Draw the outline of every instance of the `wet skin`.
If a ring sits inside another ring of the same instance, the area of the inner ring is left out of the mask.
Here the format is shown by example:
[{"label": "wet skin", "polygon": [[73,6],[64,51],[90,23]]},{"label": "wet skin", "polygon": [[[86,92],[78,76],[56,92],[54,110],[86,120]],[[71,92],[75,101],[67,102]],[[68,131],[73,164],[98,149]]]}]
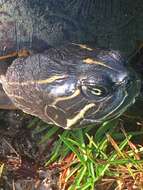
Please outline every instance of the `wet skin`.
[{"label": "wet skin", "polygon": [[116,117],[122,114],[127,108],[131,104],[135,101],[135,97],[138,96],[140,88],[140,82],[137,76],[132,70],[128,69],[124,59],[120,56],[118,52],[100,49],[93,49],[85,45],[73,44],[67,44],[58,48],[50,48],[44,53],[31,55],[26,58],[18,58],[14,60],[10,67],[9,66],[6,75],[1,76],[2,85],[6,93],[12,101],[14,105],[25,112],[36,116],[48,123],[51,123],[67,129],[83,126],[90,123],[99,123]]}]

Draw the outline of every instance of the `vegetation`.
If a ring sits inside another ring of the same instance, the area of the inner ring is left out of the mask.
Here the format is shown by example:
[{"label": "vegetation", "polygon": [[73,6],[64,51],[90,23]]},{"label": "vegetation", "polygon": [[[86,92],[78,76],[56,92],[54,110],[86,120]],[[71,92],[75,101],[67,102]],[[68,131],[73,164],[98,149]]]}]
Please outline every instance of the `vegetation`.
[{"label": "vegetation", "polygon": [[[108,122],[106,122],[99,126],[91,125],[85,128],[81,129],[67,131],[54,126],[48,125],[36,118],[34,118],[27,127],[29,134],[30,130],[34,139],[36,139],[38,146],[40,150],[34,159],[34,166],[33,161],[28,163],[12,146],[5,141],[13,152],[6,160],[2,158],[0,165],[0,177],[3,182],[3,176],[9,176],[7,172],[10,165],[10,175],[12,179],[13,179],[12,175],[24,178],[29,177],[35,179],[34,184],[37,184],[37,175],[39,171],[54,171],[57,176],[56,182],[59,189],[66,190],[103,190],[122,190],[126,189],[130,190],[135,189],[143,189],[143,148],[142,144],[143,130],[142,131],[143,123],[136,116],[135,118],[125,115],[121,118]],[[15,183],[15,179],[13,182],[13,189],[17,189]],[[33,190],[34,186],[29,188]],[[130,126],[131,123],[134,126]]]},{"label": "vegetation", "polygon": [[[49,158],[49,160],[45,162],[45,165],[49,167],[58,167],[60,172],[59,179],[59,183],[60,189],[77,190],[114,189],[142,189],[143,185],[143,159],[142,161],[143,153],[143,146],[138,144],[134,143],[130,140],[143,135],[143,131],[126,132],[123,128],[123,121],[118,119],[110,122],[105,123],[95,130],[95,126],[90,126],[87,128],[70,131],[62,131],[56,127],[49,128],[47,133],[42,138],[41,143],[48,142],[52,137],[53,141],[51,151]],[[44,131],[46,126],[41,126],[35,130],[35,134]]]}]

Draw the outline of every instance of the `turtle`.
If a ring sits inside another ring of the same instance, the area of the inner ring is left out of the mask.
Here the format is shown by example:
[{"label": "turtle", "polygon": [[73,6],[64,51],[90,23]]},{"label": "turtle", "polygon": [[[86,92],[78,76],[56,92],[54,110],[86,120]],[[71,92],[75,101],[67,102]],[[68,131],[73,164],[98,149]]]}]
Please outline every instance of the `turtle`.
[{"label": "turtle", "polygon": [[1,96],[0,107],[8,109],[17,108],[22,110],[27,113],[38,117],[48,124],[54,124],[65,129],[71,129],[88,126],[88,124],[93,123],[98,124],[103,122],[120,116],[129,106],[135,102],[135,98],[140,94],[141,82],[138,76],[129,66],[126,59],[133,52],[134,48],[131,44],[135,44],[133,35],[141,38],[141,32],[139,32],[142,26],[138,24],[143,16],[141,0],[135,2],[128,0],[120,0],[114,4],[112,1],[87,0],[83,1],[79,0],[42,0],[29,1],[19,0],[4,0],[0,2],[1,7],[0,16],[0,68]]}]

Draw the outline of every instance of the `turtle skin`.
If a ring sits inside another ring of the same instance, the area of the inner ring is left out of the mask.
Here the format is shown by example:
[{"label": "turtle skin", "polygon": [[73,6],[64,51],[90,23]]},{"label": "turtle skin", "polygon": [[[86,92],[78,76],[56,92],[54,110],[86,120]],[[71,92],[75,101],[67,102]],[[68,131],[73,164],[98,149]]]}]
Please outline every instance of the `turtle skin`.
[{"label": "turtle skin", "polygon": [[[143,7],[141,0],[137,0],[136,2],[129,0],[120,0],[117,2],[102,0],[92,0],[94,1],[87,0],[83,1],[79,0],[42,0],[44,1],[35,0],[33,4],[32,0],[27,1],[21,0],[4,0],[0,2],[0,24],[0,52],[2,56],[12,51],[18,51],[24,48],[32,52],[32,54],[42,53],[46,50],[50,51],[50,46],[57,47],[61,44],[64,44],[68,42],[72,42],[86,44],[90,44],[90,47],[96,46],[97,47],[104,47],[120,51],[122,54],[127,56],[131,54],[134,49],[136,40],[142,39],[142,25],[140,24],[143,17],[142,9]],[[14,102],[16,106],[27,112],[38,116],[44,120],[44,121],[54,123],[65,128],[71,128],[72,125],[67,125],[66,118],[62,125],[60,119],[59,122],[53,122],[52,119],[46,119],[42,117],[42,114],[37,113],[33,113],[31,109],[29,111],[22,107],[16,100],[12,99],[11,105]],[[7,87],[10,82],[11,81],[7,80],[9,68],[5,62],[2,62],[5,68],[4,70],[7,77],[5,79],[4,73],[1,71],[1,80],[4,90],[11,99],[10,93]],[[139,90],[138,82],[134,84],[136,87],[133,96],[128,99],[130,101],[125,103],[125,108],[132,103],[134,99],[137,95]],[[21,68],[25,59],[21,62],[17,61],[15,62],[19,63],[17,68]],[[85,123],[97,121],[99,119],[87,119]],[[15,56],[13,59],[5,61],[11,63],[13,68]],[[118,66],[121,61],[117,58]],[[34,63],[33,68],[35,68],[38,64]],[[28,66],[25,72],[29,73]],[[72,61],[74,57],[76,54],[72,54]],[[127,93],[132,92],[131,88]],[[121,113],[122,113],[124,109],[120,109]],[[120,111],[114,116],[119,115]],[[9,100],[7,96],[5,101]],[[68,65],[68,61],[64,63]],[[86,51],[87,55],[90,52]],[[28,61],[29,65],[32,62]],[[71,60],[70,56],[68,60]],[[16,85],[14,89],[17,89]],[[116,66],[111,65],[116,68]]]},{"label": "turtle skin", "polygon": [[1,79],[3,88],[16,107],[24,111],[25,112],[38,117],[47,123],[53,124],[68,129],[83,127],[88,124],[93,123],[97,124],[117,117],[123,113],[135,100],[139,93],[140,89],[140,81],[134,72],[126,68],[124,59],[115,51],[111,50],[95,49],[84,45],[74,44],[65,44],[55,48],[50,48],[44,52],[31,55],[26,58],[18,58],[14,60],[10,66],[9,66],[5,75],[1,75]]}]

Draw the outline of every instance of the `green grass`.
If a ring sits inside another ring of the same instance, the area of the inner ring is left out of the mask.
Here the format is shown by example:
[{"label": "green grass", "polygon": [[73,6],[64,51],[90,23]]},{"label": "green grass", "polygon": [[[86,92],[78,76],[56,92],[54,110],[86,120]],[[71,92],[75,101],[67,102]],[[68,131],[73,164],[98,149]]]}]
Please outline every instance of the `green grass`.
[{"label": "green grass", "polygon": [[[117,187],[128,188],[128,185],[132,183],[132,185],[137,186],[137,188],[142,189],[143,185],[140,175],[143,174],[143,147],[140,145],[132,143],[131,139],[143,134],[143,131],[125,132],[121,127],[120,131],[120,123],[118,119],[113,121],[104,123],[100,127],[90,126],[88,128],[71,131],[61,130],[57,127],[52,127],[45,124],[39,123],[38,128],[34,130],[34,135],[39,133],[43,133],[42,140],[38,143],[43,143],[53,139],[52,147],[50,153],[49,160],[45,162],[45,166],[49,166],[53,163],[58,163],[62,165],[61,170],[59,181],[60,187],[61,189],[76,190],[94,190],[99,187],[99,189],[110,189],[111,186]],[[42,132],[47,130],[46,135]]]}]

